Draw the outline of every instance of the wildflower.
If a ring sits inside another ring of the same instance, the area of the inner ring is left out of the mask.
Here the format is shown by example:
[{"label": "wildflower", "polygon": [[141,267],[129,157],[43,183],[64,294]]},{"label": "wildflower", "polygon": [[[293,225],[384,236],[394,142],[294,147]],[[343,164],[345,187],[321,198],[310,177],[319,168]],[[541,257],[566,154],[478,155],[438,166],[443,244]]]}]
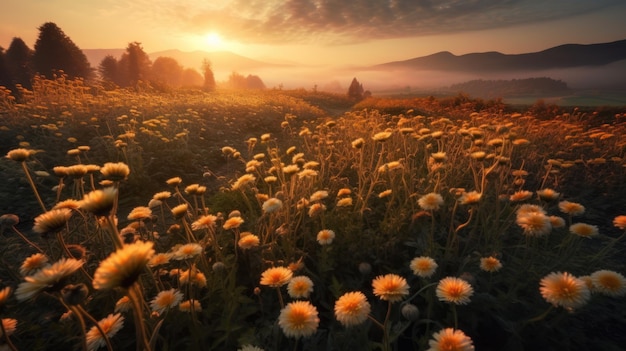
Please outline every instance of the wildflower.
[{"label": "wildflower", "polygon": [[293,275],[293,271],[287,268],[278,266],[266,269],[261,275],[260,284],[268,286],[277,288],[283,286],[289,282]]},{"label": "wildflower", "polygon": [[236,351],[264,351],[264,349],[248,344],[247,344],[245,345],[244,345]]},{"label": "wildflower", "polygon": [[93,280],[93,287],[98,290],[103,289],[111,289],[117,287],[128,288],[133,285],[143,271],[144,267],[155,253],[152,242],[147,242],[137,241],[133,243],[125,246],[112,253],[109,257],[102,261],[95,272]]},{"label": "wildflower", "polygon": [[561,194],[557,192],[552,189],[548,188],[544,188],[546,189],[538,190],[537,193],[538,195],[541,200],[548,202],[556,200],[560,195]]},{"label": "wildflower", "polygon": [[260,242],[260,238],[256,235],[250,233],[246,235],[242,233],[240,238],[238,242],[238,246],[242,249],[244,250],[251,249],[251,248],[259,246]]},{"label": "wildflower", "polygon": [[470,302],[470,297],[473,295],[474,291],[471,285],[466,281],[462,279],[454,277],[446,277],[440,281],[436,289],[436,294],[439,300],[459,305],[463,305]]},{"label": "wildflower", "polygon": [[172,255],[171,258],[175,260],[183,260],[195,257],[202,253],[203,249],[201,245],[196,243],[186,243],[188,244],[179,245]]},{"label": "wildflower", "polygon": [[179,177],[173,177],[167,180],[166,179],[166,184],[172,186],[176,187],[182,183],[182,179]]},{"label": "wildflower", "polygon": [[402,305],[401,312],[402,316],[408,320],[413,321],[417,320],[419,317],[419,310],[417,306],[413,304],[409,303],[407,303]]},{"label": "wildflower", "polygon": [[236,216],[228,218],[226,221],[223,225],[224,230],[239,228],[239,227],[244,221],[241,217],[237,216]]},{"label": "wildflower", "polygon": [[429,344],[430,348],[426,351],[472,351],[475,349],[473,345],[472,339],[467,336],[460,330],[456,330],[452,328],[446,328],[433,335],[433,339],[429,340]]},{"label": "wildflower", "polygon": [[179,310],[185,312],[200,312],[202,311],[202,307],[199,301],[194,299],[192,300],[186,300],[179,303]]},{"label": "wildflower", "polygon": [[153,199],[161,201],[163,201],[171,197],[171,192],[167,191],[163,191],[161,192],[156,193],[153,195]]},{"label": "wildflower", "polygon": [[620,216],[616,216],[613,221],[614,226],[622,230],[626,229],[626,215],[618,215]]},{"label": "wildflower", "polygon": [[287,286],[287,290],[290,297],[295,299],[298,298],[308,298],[313,290],[313,286],[314,286],[313,282],[309,277],[305,276],[296,276],[291,278]]},{"label": "wildflower", "polygon": [[540,283],[540,292],[544,299],[555,306],[561,306],[569,310],[582,306],[590,299],[590,291],[589,289],[583,280],[579,279],[567,272],[553,272],[543,278]]},{"label": "wildflower", "polygon": [[336,319],[343,325],[346,327],[356,326],[361,324],[366,321],[371,310],[371,306],[366,297],[363,293],[359,291],[349,292],[342,295],[335,303],[334,310]]},{"label": "wildflower", "polygon": [[282,202],[282,201],[276,198],[271,198],[267,200],[262,204],[262,208],[265,213],[272,213],[277,211],[282,208],[283,203]]},{"label": "wildflower", "polygon": [[378,172],[382,173],[395,170],[398,169],[402,169],[403,167],[402,163],[401,163],[398,161],[391,161],[379,167]]},{"label": "wildflower", "polygon": [[470,157],[478,161],[485,159],[486,155],[487,154],[483,151],[475,151],[470,154]]},{"label": "wildflower", "polygon": [[203,215],[191,224],[192,230],[207,229],[211,229],[215,228],[217,219],[217,216],[213,215]]},{"label": "wildflower", "polygon": [[104,177],[109,180],[116,181],[125,180],[128,176],[130,172],[129,166],[122,162],[116,163],[105,163],[103,167],[100,170]]},{"label": "wildflower", "polygon": [[39,234],[46,234],[56,232],[60,230],[65,227],[67,222],[72,215],[71,210],[64,208],[62,209],[54,209],[44,213],[40,215],[35,218],[34,223],[33,231]]},{"label": "wildflower", "polygon": [[350,195],[352,193],[350,189],[348,188],[341,188],[337,193],[337,197],[340,197]]},{"label": "wildflower", "polygon": [[432,159],[434,159],[434,161],[439,163],[444,162],[447,158],[447,156],[445,152],[436,152],[431,154]]},{"label": "wildflower", "polygon": [[336,208],[337,207],[348,207],[353,205],[353,201],[352,198],[348,197],[344,198],[342,198],[337,200]]},{"label": "wildflower", "polygon": [[424,278],[427,278],[433,275],[438,266],[434,259],[424,256],[419,256],[421,257],[416,257],[411,261],[409,265],[414,274]]},{"label": "wildflower", "polygon": [[309,217],[313,217],[312,218],[317,216],[324,212],[326,210],[326,206],[320,203],[315,203],[310,206],[308,213]]},{"label": "wildflower", "polygon": [[139,207],[135,207],[129,214],[127,218],[130,220],[144,220],[150,218],[152,214],[152,210],[148,207],[140,206]]},{"label": "wildflower", "polygon": [[155,267],[169,263],[169,261],[172,255],[168,253],[158,253],[153,256],[150,259],[147,263],[149,267]]},{"label": "wildflower", "polygon": [[365,142],[366,141],[362,138],[358,138],[351,142],[352,147],[356,149],[358,149],[362,148]]},{"label": "wildflower", "polygon": [[114,312],[118,313],[119,312],[127,312],[131,310],[132,308],[132,303],[130,299],[127,295],[125,295],[117,301],[114,308]]},{"label": "wildflower", "polygon": [[174,217],[174,218],[179,219],[183,217],[187,214],[188,206],[189,205],[185,203],[172,207],[171,212]]},{"label": "wildflower", "polygon": [[286,336],[295,338],[312,336],[315,333],[319,324],[318,310],[309,301],[296,301],[290,303],[283,308],[280,313],[278,323]]},{"label": "wildflower", "polygon": [[317,202],[322,200],[328,197],[328,192],[324,190],[321,190],[314,192],[310,197],[309,201],[312,202]]},{"label": "wildflower", "polygon": [[383,142],[390,138],[392,134],[392,133],[388,131],[384,131],[382,132],[376,133],[373,137],[372,135],[372,140],[379,142]]},{"label": "wildflower", "polygon": [[108,187],[103,190],[96,190],[86,194],[81,202],[80,208],[97,216],[101,216],[108,215],[113,207],[115,199],[117,195],[117,189],[113,187]]},{"label": "wildflower", "polygon": [[266,142],[269,141],[271,136],[270,133],[266,133],[261,135],[260,139],[262,142]]},{"label": "wildflower", "polygon": [[558,206],[561,212],[568,214],[572,216],[577,216],[582,215],[585,211],[585,207],[582,205],[578,203],[566,201],[562,201],[560,202],[559,202]]},{"label": "wildflower", "polygon": [[150,302],[151,310],[161,314],[167,310],[175,307],[182,301],[183,297],[182,293],[176,289],[170,289],[159,292],[155,298]]},{"label": "wildflower", "polygon": [[244,174],[235,181],[231,187],[232,190],[236,190],[243,189],[243,188],[256,180],[256,176],[249,174]]},{"label": "wildflower", "polygon": [[32,275],[24,278],[25,282],[20,283],[15,292],[16,298],[20,301],[26,300],[31,298],[43,291],[59,291],[64,286],[63,281],[81,267],[84,262],[82,261],[70,258],[63,258],[51,265],[41,268]]},{"label": "wildflower", "polygon": [[552,228],[550,218],[544,214],[540,212],[532,212],[520,215],[519,212],[517,216],[516,222],[523,230],[524,235],[530,236],[534,236],[539,237],[548,234]]},{"label": "wildflower", "polygon": [[590,278],[593,284],[593,290],[600,293],[611,296],[616,297],[620,297],[626,295],[626,278],[622,274],[609,270],[600,270],[591,274]]},{"label": "wildflower", "polygon": [[520,190],[522,191],[517,191],[513,194],[510,196],[509,200],[513,202],[518,202],[527,200],[531,198],[533,193],[529,191],[525,190]]},{"label": "wildflower", "polygon": [[[124,317],[119,313],[114,314],[110,314],[106,317],[99,321],[98,324],[106,336],[107,338],[111,338],[117,334],[117,333],[123,326]],[[94,326],[85,334],[87,345],[87,349],[91,351],[92,350],[96,350],[107,345],[103,335],[100,332],[96,326]]]},{"label": "wildflower", "polygon": [[22,264],[20,268],[20,272],[22,276],[26,276],[33,273],[42,268],[47,266],[49,261],[48,257],[44,254],[40,253],[35,253],[25,259]]},{"label": "wildflower", "polygon": [[443,198],[440,194],[436,193],[429,193],[419,198],[418,203],[419,206],[423,209],[428,211],[429,210],[437,210],[442,206],[444,202]]},{"label": "wildflower", "polygon": [[388,190],[385,190],[379,193],[378,196],[379,198],[383,198],[387,197],[392,194],[392,190],[390,189],[386,189]]},{"label": "wildflower", "polygon": [[475,204],[479,202],[482,196],[482,193],[478,193],[477,191],[473,191],[469,192],[464,192],[459,199],[459,203],[463,205],[468,205]]},{"label": "wildflower", "polygon": [[12,150],[11,150],[7,153],[6,157],[14,161],[19,162],[23,162],[31,156],[31,155],[35,153],[35,151],[29,149],[20,148]]},{"label": "wildflower", "polygon": [[330,245],[334,239],[335,235],[334,231],[326,229],[325,230],[321,230],[317,235],[317,240],[320,245]]},{"label": "wildflower", "polygon": [[483,271],[490,272],[496,272],[502,268],[502,264],[498,258],[491,256],[489,257],[484,257],[480,259],[480,267]]},{"label": "wildflower", "polygon": [[283,167],[282,170],[283,174],[288,175],[294,174],[300,171],[300,169],[298,166],[298,165],[293,164]]},{"label": "wildflower", "polygon": [[264,181],[267,183],[273,183],[277,181],[279,179],[275,176],[268,176],[264,178]]},{"label": "wildflower", "polygon": [[[12,318],[4,318],[0,321],[2,324],[3,329],[6,333],[6,336],[11,336],[15,331],[17,326],[17,320]],[[4,337],[5,336],[2,332],[2,329],[0,329],[0,337]]]},{"label": "wildflower", "polygon": [[573,234],[583,237],[589,238],[595,236],[597,236],[599,233],[598,227],[594,225],[591,225],[583,223],[577,223],[573,224],[569,227],[569,231]]},{"label": "wildflower", "polygon": [[12,288],[8,286],[0,290],[0,309],[5,306],[8,299],[11,294],[12,290]]},{"label": "wildflower", "polygon": [[409,292],[409,286],[403,277],[393,274],[388,274],[383,276],[379,276],[372,281],[373,293],[382,300],[388,301],[391,303],[401,301]]},{"label": "wildflower", "polygon": [[566,223],[564,219],[562,217],[556,216],[549,216],[549,218],[552,228],[560,228],[564,227]]}]

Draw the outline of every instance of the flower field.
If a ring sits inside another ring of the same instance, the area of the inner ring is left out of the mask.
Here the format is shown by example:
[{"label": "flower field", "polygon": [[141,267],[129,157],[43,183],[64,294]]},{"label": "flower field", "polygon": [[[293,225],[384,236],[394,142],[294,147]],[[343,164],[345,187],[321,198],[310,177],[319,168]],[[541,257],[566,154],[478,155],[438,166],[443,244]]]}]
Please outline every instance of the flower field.
[{"label": "flower field", "polygon": [[626,113],[617,111],[510,111],[500,103],[458,98],[369,98],[355,105],[340,96],[303,91],[215,92],[184,91],[167,94],[124,90],[106,91],[61,77],[54,80],[36,79],[33,91],[23,91],[19,101],[0,91],[0,135],[4,181],[0,186],[1,259],[0,264],[0,348],[15,350],[347,350],[622,350],[624,342],[626,281],[623,257],[626,226]]}]

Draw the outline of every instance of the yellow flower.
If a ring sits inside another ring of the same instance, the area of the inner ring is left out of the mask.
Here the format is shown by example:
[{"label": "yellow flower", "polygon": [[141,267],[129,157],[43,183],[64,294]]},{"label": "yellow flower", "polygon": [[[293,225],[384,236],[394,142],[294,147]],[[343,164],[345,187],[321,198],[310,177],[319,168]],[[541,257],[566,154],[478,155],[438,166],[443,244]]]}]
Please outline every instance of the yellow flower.
[{"label": "yellow flower", "polygon": [[540,283],[540,292],[544,299],[555,306],[561,306],[569,310],[582,306],[590,299],[590,291],[584,281],[575,277],[567,272],[553,272],[543,278]]},{"label": "yellow flower", "polygon": [[65,285],[63,281],[82,266],[84,262],[82,261],[70,258],[63,258],[53,264],[42,268],[36,271],[34,275],[25,277],[25,282],[20,283],[15,292],[16,298],[20,301],[26,300],[31,298],[43,291],[60,291]]},{"label": "yellow flower", "polygon": [[246,250],[260,245],[260,238],[257,236],[253,234],[243,235],[243,232],[242,235],[238,242],[238,245],[241,249]]},{"label": "yellow flower", "polygon": [[31,155],[35,153],[35,151],[29,149],[20,148],[12,150],[11,150],[7,153],[6,157],[14,161],[18,162],[22,162],[29,158]]},{"label": "yellow flower", "polygon": [[278,266],[266,269],[261,275],[260,284],[272,287],[281,287],[289,282],[293,275],[293,271],[287,268]]},{"label": "yellow flower", "polygon": [[379,198],[383,198],[387,197],[392,194],[392,190],[390,189],[386,189],[388,190],[385,190],[379,193],[378,196]]},{"label": "yellow flower", "polygon": [[256,177],[250,174],[244,174],[236,180],[233,184],[231,188],[234,190],[242,189],[246,186],[252,183],[256,180]]},{"label": "yellow flower", "polygon": [[96,190],[86,194],[81,202],[80,208],[97,216],[101,216],[108,215],[113,207],[114,202],[117,195],[117,189],[113,187],[108,187],[102,190]]},{"label": "yellow flower", "polygon": [[163,191],[161,192],[156,193],[153,195],[153,199],[161,201],[163,201],[171,197],[171,192],[167,191]]},{"label": "yellow flower", "polygon": [[520,215],[518,212],[516,223],[523,229],[523,233],[528,236],[542,236],[547,234],[551,231],[552,227],[551,222],[549,217],[544,214],[540,212],[531,212]]},{"label": "yellow flower", "polygon": [[3,288],[0,291],[0,309],[6,305],[6,303],[12,292],[12,288],[8,286]]},{"label": "yellow flower", "polygon": [[436,193],[430,193],[421,197],[418,201],[418,205],[423,209],[428,211],[429,210],[437,210],[442,206],[444,202],[443,198],[440,194]]},{"label": "yellow flower", "polygon": [[114,308],[114,312],[118,313],[119,312],[127,312],[131,310],[132,308],[132,303],[130,299],[127,295],[125,295],[119,299],[116,303]]},{"label": "yellow flower", "polygon": [[434,259],[424,256],[416,257],[411,261],[409,266],[412,270],[414,274],[424,278],[427,278],[433,275],[438,266]]},{"label": "yellow flower", "polygon": [[175,187],[181,184],[182,183],[182,179],[179,177],[174,177],[167,180],[166,179],[166,184],[170,185]]},{"label": "yellow flower", "polygon": [[148,266],[153,267],[166,264],[169,263],[170,257],[171,259],[172,254],[168,253],[156,253],[148,262]]},{"label": "yellow flower", "polygon": [[336,207],[348,207],[353,205],[353,201],[351,197],[347,197],[339,199],[337,201]]},{"label": "yellow flower", "polygon": [[138,206],[140,207],[135,207],[129,214],[127,218],[130,220],[142,220],[150,218],[152,214],[152,210],[150,208],[142,206]]},{"label": "yellow flower", "polygon": [[192,230],[207,229],[211,229],[215,228],[217,219],[217,216],[213,215],[204,215],[199,218],[191,224]]},{"label": "yellow flower", "polygon": [[262,208],[265,213],[272,213],[277,211],[281,208],[283,204],[282,201],[276,198],[270,198],[262,204]]},{"label": "yellow flower", "polygon": [[511,195],[509,199],[513,202],[518,202],[527,200],[531,198],[533,194],[532,192],[524,190],[520,190]]},{"label": "yellow flower", "polygon": [[335,303],[334,310],[336,318],[340,323],[346,327],[349,327],[359,325],[366,321],[371,310],[371,306],[367,300],[366,296],[360,291],[348,292],[341,296]]},{"label": "yellow flower", "polygon": [[313,282],[309,277],[305,276],[297,276],[290,279],[287,288],[288,293],[290,297],[295,299],[298,298],[308,298],[310,294],[313,290],[313,286],[314,286]]},{"label": "yellow flower", "polygon": [[358,138],[351,142],[352,147],[356,149],[358,149],[362,148],[365,142],[366,141],[362,138]]},{"label": "yellow flower", "polygon": [[103,167],[100,170],[104,177],[109,180],[116,181],[125,180],[130,173],[129,166],[122,162],[118,162],[116,163],[105,163]]},{"label": "yellow flower", "polygon": [[402,277],[395,274],[388,274],[386,275],[376,277],[372,282],[373,291],[374,295],[378,296],[381,300],[385,300],[391,303],[401,301],[409,292],[409,286],[406,280]]},{"label": "yellow flower", "polygon": [[452,328],[446,328],[433,335],[433,339],[429,340],[429,344],[430,348],[426,351],[474,351],[473,341],[460,330],[456,330]]},{"label": "yellow flower", "polygon": [[151,309],[156,312],[160,314],[167,310],[175,307],[181,302],[183,298],[183,294],[179,291],[175,289],[170,289],[159,292],[155,298],[150,302]]},{"label": "yellow flower", "polygon": [[107,258],[101,262],[94,275],[93,282],[94,289],[111,289],[117,287],[128,288],[133,285],[143,271],[146,265],[155,253],[152,242],[147,242],[137,241],[121,248],[114,252]]},{"label": "yellow flower", "polygon": [[329,193],[325,190],[318,190],[311,195],[309,201],[311,202],[315,202],[320,201],[328,197]]},{"label": "yellow flower", "polygon": [[45,254],[39,253],[35,253],[25,259],[22,264],[20,268],[20,272],[22,276],[27,276],[48,265],[49,259]]},{"label": "yellow flower", "polygon": [[72,210],[65,208],[60,209],[54,209],[44,213],[40,215],[35,218],[34,223],[33,231],[39,234],[46,234],[56,232],[64,228],[67,222],[72,215]]},{"label": "yellow flower", "polygon": [[440,281],[436,289],[436,294],[439,300],[459,305],[463,305],[470,302],[470,297],[473,295],[474,291],[471,285],[466,281],[462,279],[454,277],[446,277]]},{"label": "yellow flower", "polygon": [[600,270],[591,274],[590,278],[593,284],[593,290],[600,293],[611,296],[616,297],[620,297],[626,295],[626,278],[621,274],[613,271],[607,270]]},{"label": "yellow flower", "polygon": [[598,227],[594,225],[591,225],[583,223],[575,223],[570,226],[569,229],[571,233],[579,236],[589,238],[595,236],[597,236],[599,233]]},{"label": "yellow flower", "polygon": [[498,258],[492,256],[490,257],[484,257],[480,259],[480,267],[483,271],[490,272],[495,272],[501,269],[502,268],[502,264]]},{"label": "yellow flower", "polygon": [[626,229],[626,215],[618,215],[620,216],[616,216],[613,221],[614,226],[622,230]]},{"label": "yellow flower", "polygon": [[[98,322],[100,328],[109,339],[116,335],[117,333],[123,326],[124,317],[119,313],[114,314],[110,314]],[[85,335],[87,344],[87,349],[91,351],[92,350],[96,350],[102,347],[106,346],[106,342],[103,336],[97,327],[93,326]]]},{"label": "yellow flower", "polygon": [[241,217],[237,216],[234,216],[225,221],[225,224],[224,222],[223,227],[225,230],[239,228],[242,223],[244,223],[244,221]]},{"label": "yellow flower", "polygon": [[339,189],[339,190],[337,194],[337,198],[338,197],[346,196],[351,194],[351,190],[348,188],[343,188]]},{"label": "yellow flower", "polygon": [[469,192],[464,192],[459,199],[459,203],[463,205],[466,205],[475,204],[479,202],[482,196],[482,193],[478,193],[477,191],[473,191]]},{"label": "yellow flower", "polygon": [[538,190],[537,193],[538,195],[541,200],[549,202],[557,199],[560,195],[561,194],[557,192],[552,189],[548,188],[544,188],[546,189]]},{"label": "yellow flower", "polygon": [[172,254],[171,258],[175,260],[182,260],[192,258],[202,253],[203,249],[201,245],[197,243],[189,243],[185,244],[179,245],[176,249]]},{"label": "yellow flower", "polygon": [[566,201],[562,201],[560,202],[559,202],[558,206],[561,212],[568,214],[572,216],[577,216],[582,215],[585,211],[585,207],[582,205],[578,203]]},{"label": "yellow flower", "polygon": [[327,229],[325,229],[318,232],[317,236],[317,240],[320,245],[328,245],[332,243],[335,237],[335,235],[334,231]]},{"label": "yellow flower", "polygon": [[278,324],[286,336],[295,338],[312,336],[315,333],[319,324],[318,310],[309,301],[296,301],[288,304],[281,310],[279,317]]},{"label": "yellow flower", "polygon": [[315,203],[310,206],[308,213],[309,217],[315,217],[322,214],[326,209],[326,206],[320,203]]},{"label": "yellow flower", "polygon": [[177,219],[179,219],[183,217],[187,214],[188,206],[186,203],[183,203],[172,208],[171,211],[173,216]]},{"label": "yellow flower", "polygon": [[185,312],[200,312],[202,311],[202,307],[199,301],[194,299],[195,300],[188,300],[180,302],[179,306],[179,310]]}]

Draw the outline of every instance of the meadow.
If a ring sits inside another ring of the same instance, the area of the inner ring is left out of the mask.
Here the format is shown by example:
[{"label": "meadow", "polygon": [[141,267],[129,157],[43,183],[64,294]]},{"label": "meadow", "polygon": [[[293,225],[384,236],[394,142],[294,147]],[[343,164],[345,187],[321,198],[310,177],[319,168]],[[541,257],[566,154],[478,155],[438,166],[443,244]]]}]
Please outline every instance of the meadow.
[{"label": "meadow", "polygon": [[544,105],[515,111],[500,102],[487,102],[462,96],[447,98],[370,98],[355,104],[342,96],[318,92],[278,90],[156,93],[148,89],[108,91],[59,76],[56,80],[37,79],[32,91],[22,91],[17,101],[6,90],[0,91],[0,135],[4,181],[0,185],[0,348],[10,350],[474,350],[622,350],[624,343],[626,281],[623,260],[626,225],[626,110],[555,109]]}]

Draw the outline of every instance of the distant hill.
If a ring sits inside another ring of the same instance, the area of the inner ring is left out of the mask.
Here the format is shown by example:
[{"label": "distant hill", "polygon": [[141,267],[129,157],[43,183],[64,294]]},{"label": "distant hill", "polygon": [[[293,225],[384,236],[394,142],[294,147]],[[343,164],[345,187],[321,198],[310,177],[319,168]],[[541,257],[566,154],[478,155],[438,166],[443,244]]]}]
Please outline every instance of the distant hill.
[{"label": "distant hill", "polygon": [[580,67],[599,66],[605,65],[622,60],[626,60],[626,39],[614,42],[584,45],[580,44],[567,44],[551,48],[540,52],[520,54],[504,54],[497,52],[473,53],[458,56],[446,51],[407,60],[384,63],[370,67],[371,70],[407,70],[440,71],[455,71],[491,73],[507,71],[531,71]]},{"label": "distant hill", "polygon": [[[202,62],[205,58],[211,61],[214,71],[224,71],[229,72],[236,71],[240,73],[248,73],[252,70],[261,68],[278,67],[283,67],[283,65],[278,65],[255,60],[226,51],[214,52],[199,51],[187,52],[176,50],[168,50],[151,53],[147,53],[152,61],[159,57],[170,57],[176,59],[184,68],[192,68],[200,70]],[[92,67],[97,68],[104,57],[111,55],[119,59],[126,49],[84,49],[83,51]]]}]

